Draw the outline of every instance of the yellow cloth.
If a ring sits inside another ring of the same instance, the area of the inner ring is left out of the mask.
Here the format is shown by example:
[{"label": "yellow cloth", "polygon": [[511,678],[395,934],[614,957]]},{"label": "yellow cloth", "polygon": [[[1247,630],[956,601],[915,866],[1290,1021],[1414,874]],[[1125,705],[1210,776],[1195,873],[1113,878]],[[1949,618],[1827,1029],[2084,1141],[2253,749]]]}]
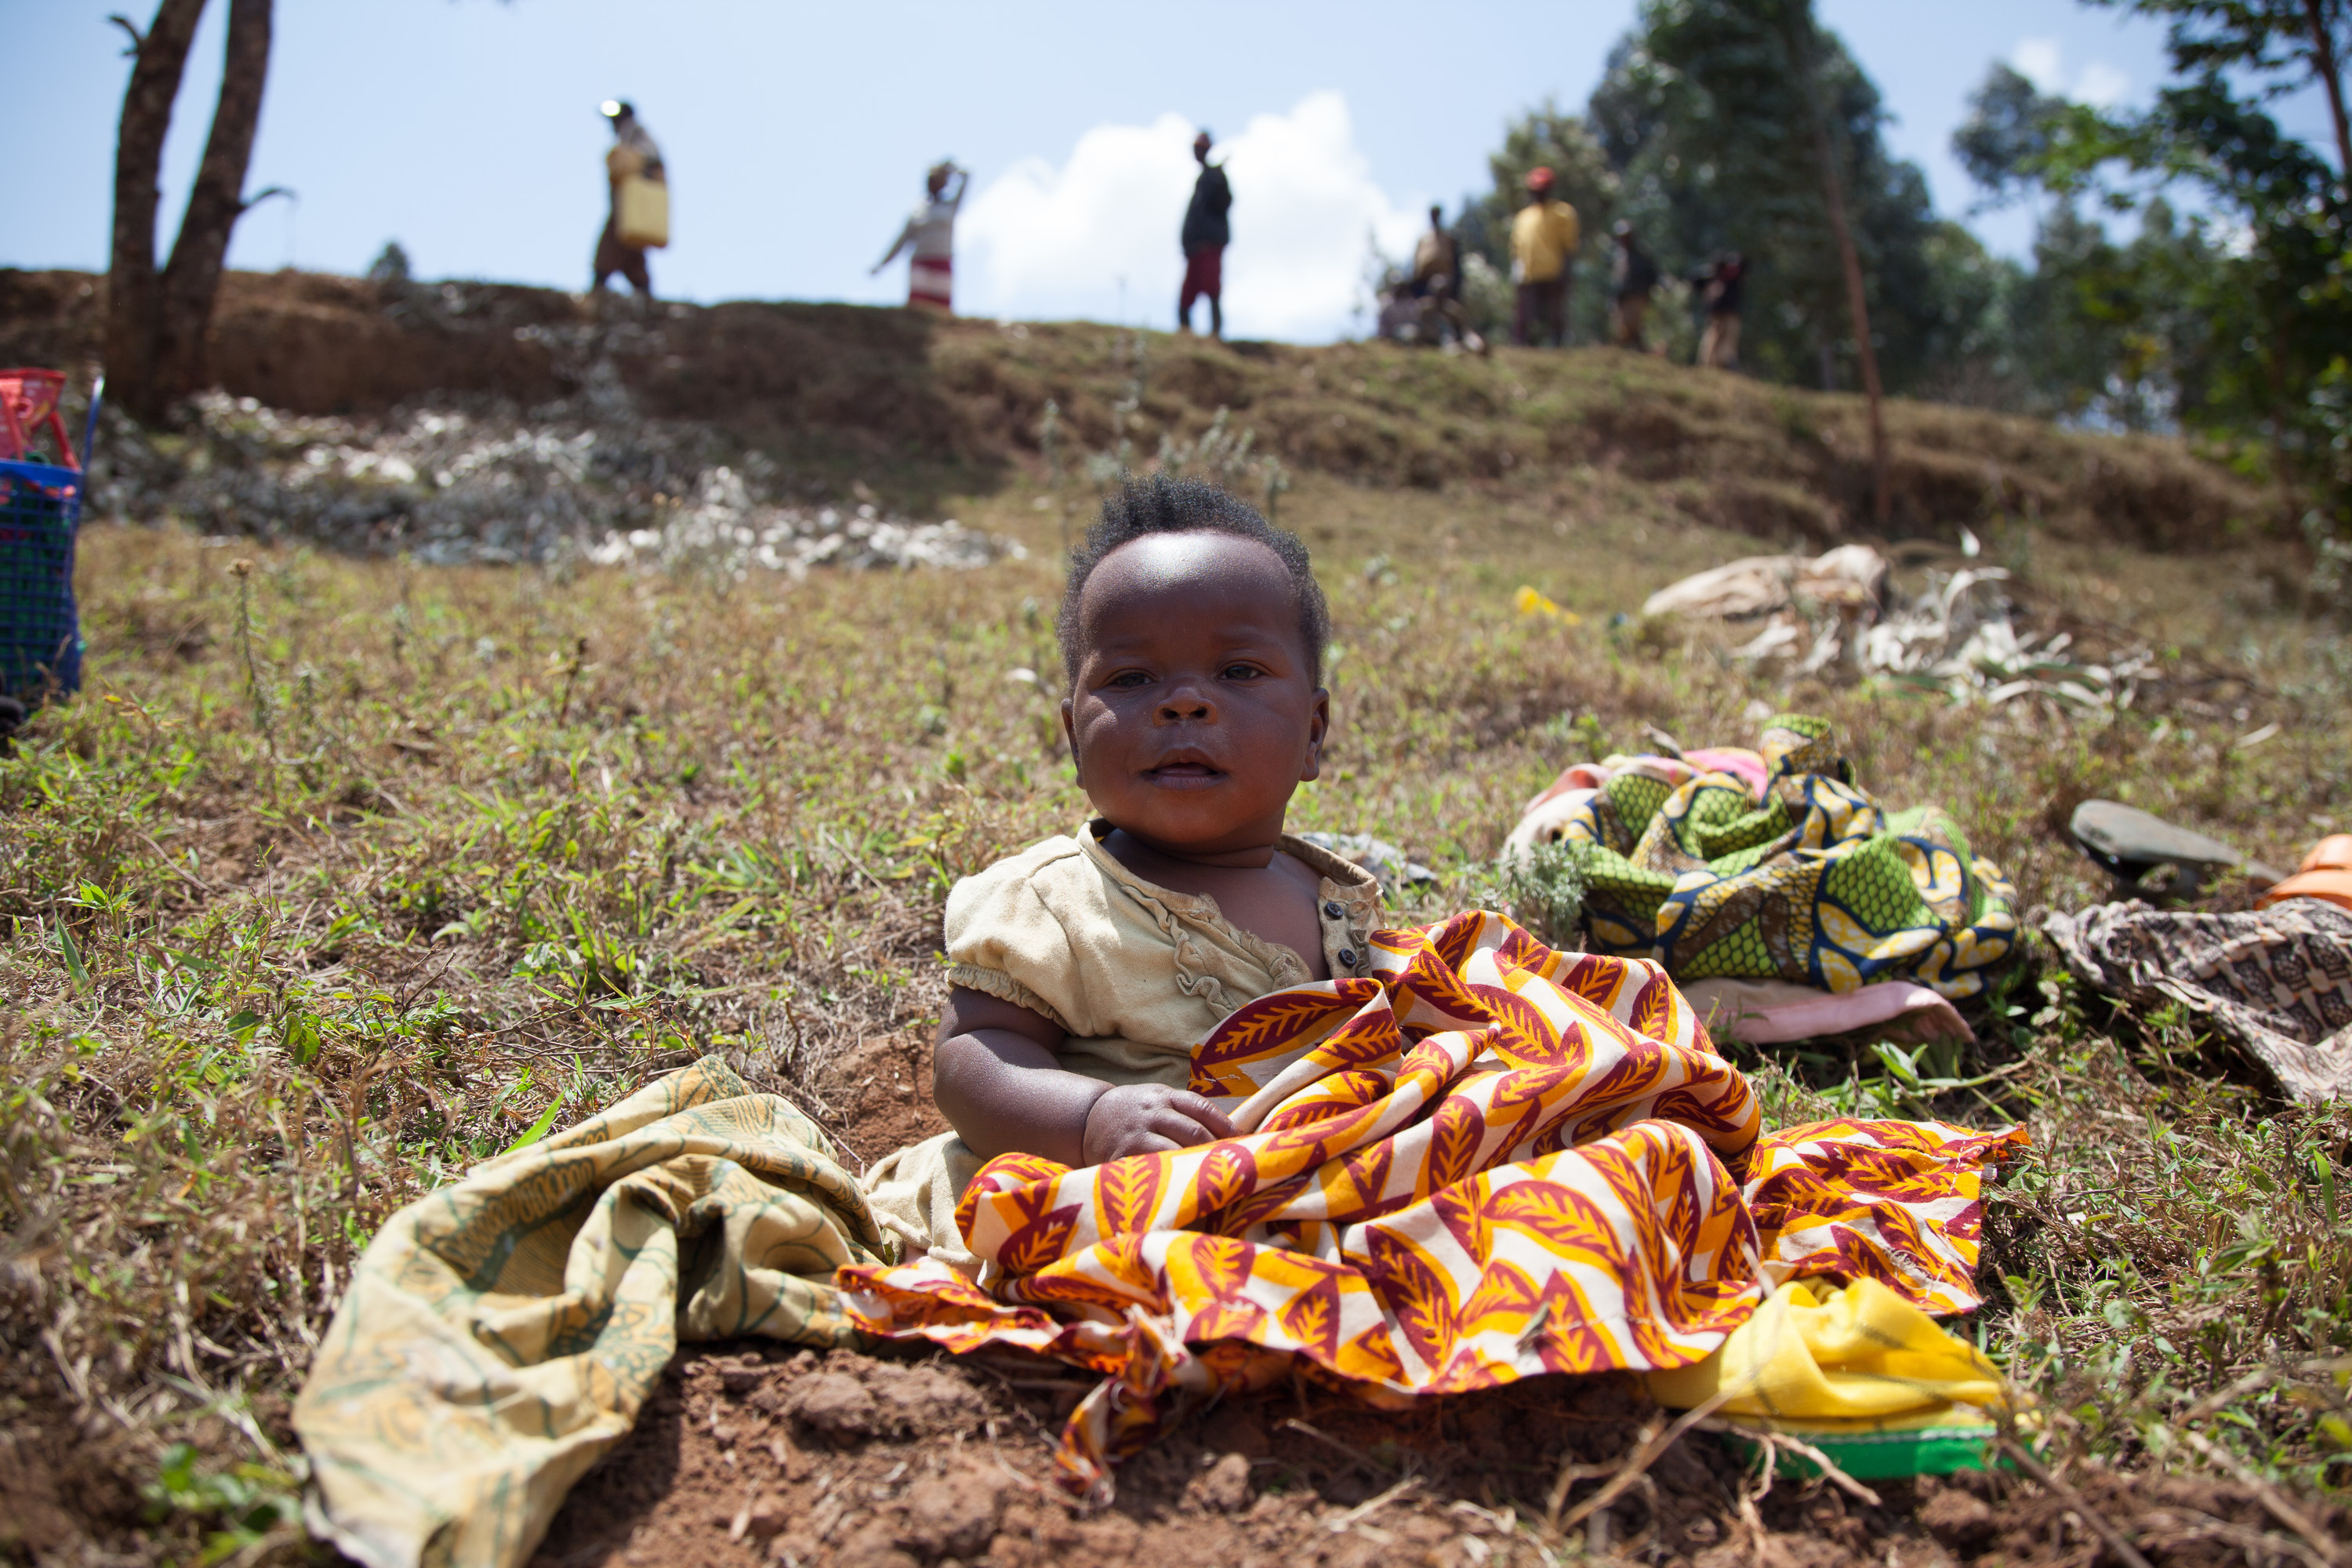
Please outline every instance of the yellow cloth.
[{"label": "yellow cloth", "polygon": [[1529,204],[1515,216],[1511,233],[1514,282],[1547,282],[1560,277],[1580,247],[1581,234],[1578,216],[1572,205],[1556,199],[1547,199]]},{"label": "yellow cloth", "polygon": [[1689,1366],[1649,1374],[1651,1396],[1667,1408],[1694,1408],[1728,1387],[1736,1392],[1719,1407],[1727,1415],[1772,1417],[1818,1430],[1823,1422],[1868,1427],[1903,1418],[1946,1415],[1961,1422],[1981,1421],[2005,1400],[2000,1375],[1974,1347],[1944,1331],[1927,1314],[1877,1280],[1864,1277],[1840,1289],[1819,1280],[1787,1285],[1768,1299],[1706,1359]]},{"label": "yellow cloth", "polygon": [[896,1255],[822,1132],[782,1099],[753,1094],[719,1058],[669,1074],[604,1113],[544,1142],[489,1161],[392,1216],[363,1252],[295,1405],[293,1422],[312,1463],[314,1530],[368,1568],[404,1568],[427,1560],[461,1568],[504,1568],[529,1559],[571,1485],[625,1433],[681,1341],[755,1334],[823,1347],[862,1343],[832,1280],[839,1266],[877,1263]]}]

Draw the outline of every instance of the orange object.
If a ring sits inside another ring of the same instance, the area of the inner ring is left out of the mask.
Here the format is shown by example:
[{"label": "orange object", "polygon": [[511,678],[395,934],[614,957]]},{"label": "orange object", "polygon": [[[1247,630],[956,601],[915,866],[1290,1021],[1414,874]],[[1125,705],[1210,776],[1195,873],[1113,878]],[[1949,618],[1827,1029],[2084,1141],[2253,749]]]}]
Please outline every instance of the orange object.
[{"label": "orange object", "polygon": [[55,465],[79,471],[79,464],[58,410],[66,382],[65,374],[45,369],[0,369],[0,460],[23,461],[28,440],[45,426],[56,441]]},{"label": "orange object", "polygon": [[2352,834],[2334,834],[2322,838],[2305,856],[2295,872],[2259,896],[2256,907],[2265,907],[2285,899],[2300,897],[2316,898],[2352,910]]}]

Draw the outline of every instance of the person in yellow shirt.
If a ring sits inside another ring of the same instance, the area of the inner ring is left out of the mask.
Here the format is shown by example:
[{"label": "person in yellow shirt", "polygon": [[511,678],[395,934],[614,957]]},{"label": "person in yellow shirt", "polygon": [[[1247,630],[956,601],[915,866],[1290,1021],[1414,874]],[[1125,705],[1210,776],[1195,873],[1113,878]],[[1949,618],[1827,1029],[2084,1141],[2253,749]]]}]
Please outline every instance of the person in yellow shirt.
[{"label": "person in yellow shirt", "polygon": [[1567,339],[1569,292],[1580,235],[1578,215],[1571,205],[1550,196],[1555,175],[1549,166],[1538,166],[1525,177],[1530,200],[1515,217],[1511,234],[1513,279],[1517,287],[1514,336],[1523,346],[1538,343],[1548,334],[1550,346],[1560,346]]}]

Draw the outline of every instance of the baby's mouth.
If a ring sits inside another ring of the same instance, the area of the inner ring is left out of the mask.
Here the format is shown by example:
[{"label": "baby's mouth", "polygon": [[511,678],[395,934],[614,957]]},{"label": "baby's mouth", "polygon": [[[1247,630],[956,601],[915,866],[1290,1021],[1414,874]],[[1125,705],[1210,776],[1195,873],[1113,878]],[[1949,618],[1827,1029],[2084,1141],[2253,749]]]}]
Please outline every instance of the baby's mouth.
[{"label": "baby's mouth", "polygon": [[1195,789],[1212,786],[1225,776],[1223,772],[1204,762],[1186,760],[1164,763],[1145,771],[1145,778],[1161,787],[1178,789]]}]

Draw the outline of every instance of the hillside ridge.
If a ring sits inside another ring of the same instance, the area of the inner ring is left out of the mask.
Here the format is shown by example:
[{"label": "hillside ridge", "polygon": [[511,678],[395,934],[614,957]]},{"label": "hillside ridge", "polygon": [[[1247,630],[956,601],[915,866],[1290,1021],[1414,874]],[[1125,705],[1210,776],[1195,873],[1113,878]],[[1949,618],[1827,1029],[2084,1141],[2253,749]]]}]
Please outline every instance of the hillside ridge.
[{"label": "hillside ridge", "polygon": [[[919,512],[1096,452],[1146,465],[1168,441],[1196,442],[1222,408],[1263,458],[1364,486],[1571,486],[1599,471],[1651,489],[1664,509],[1777,544],[1815,547],[1867,533],[1869,453],[1859,396],[1778,386],[1604,348],[1553,353],[1503,348],[1488,359],[1377,342],[1309,346],[1213,341],[1095,324],[936,321],[897,309],[786,302],[643,305],[516,285],[468,282],[386,285],[326,274],[229,274],[215,320],[212,369],[225,392],[288,412],[371,418],[426,405],[534,408],[568,399],[652,419],[693,422],[823,480],[871,480],[891,500]],[[1957,527],[2013,518],[2075,540],[2191,552],[2284,531],[2280,499],[2174,439],[2075,432],[2024,417],[1895,398],[1887,405],[1896,537],[1950,536]],[[0,270],[0,360],[71,367],[81,384],[97,360],[104,281],[85,273]]]}]

